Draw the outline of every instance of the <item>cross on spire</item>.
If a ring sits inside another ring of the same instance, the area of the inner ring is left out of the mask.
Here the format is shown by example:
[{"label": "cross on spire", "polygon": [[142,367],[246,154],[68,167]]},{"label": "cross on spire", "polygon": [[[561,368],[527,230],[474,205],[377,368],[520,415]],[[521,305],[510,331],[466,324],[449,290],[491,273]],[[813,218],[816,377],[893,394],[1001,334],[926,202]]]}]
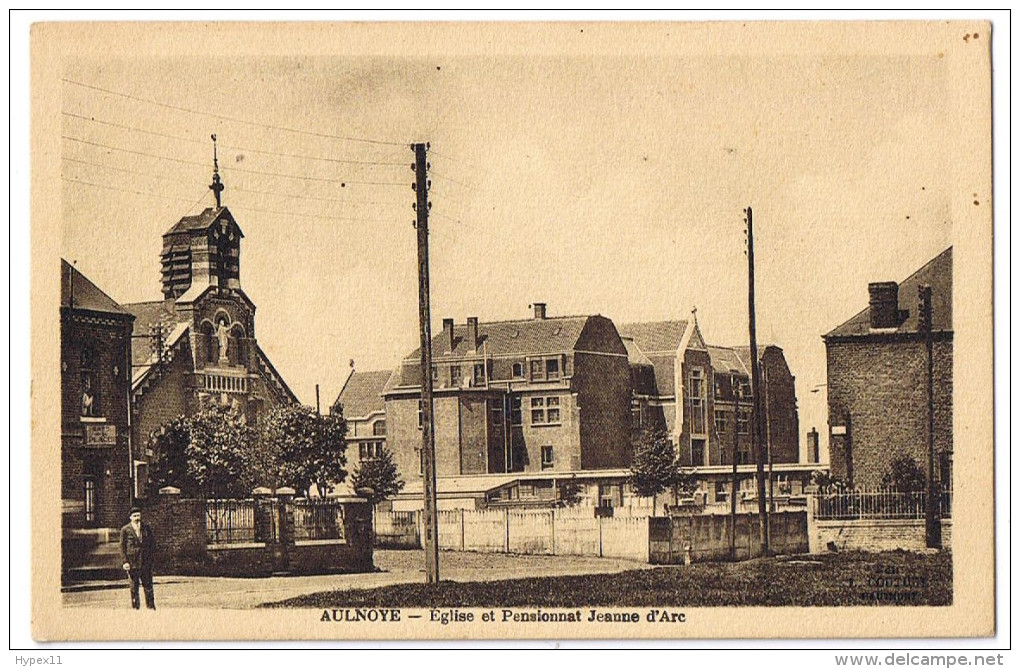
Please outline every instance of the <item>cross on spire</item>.
[{"label": "cross on spire", "polygon": [[209,187],[214,193],[217,208],[221,208],[221,194],[225,187],[222,184],[218,169],[218,160],[216,143],[217,139],[216,134],[212,134],[211,138],[213,142],[214,156],[214,166],[212,182]]}]

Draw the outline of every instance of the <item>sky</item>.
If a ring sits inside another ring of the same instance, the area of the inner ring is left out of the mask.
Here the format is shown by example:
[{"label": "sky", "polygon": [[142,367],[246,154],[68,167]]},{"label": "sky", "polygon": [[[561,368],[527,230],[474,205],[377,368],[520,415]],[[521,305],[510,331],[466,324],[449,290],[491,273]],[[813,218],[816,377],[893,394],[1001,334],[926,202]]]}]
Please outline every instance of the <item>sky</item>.
[{"label": "sky", "polygon": [[434,49],[428,56],[341,55],[83,57],[69,62],[61,86],[62,255],[118,302],[158,300],[161,235],[181,218],[211,205],[212,133],[217,135],[224,199],[243,231],[240,284],[257,306],[255,336],[300,400],[313,405],[319,383],[324,407],[334,400],[350,370],[390,369],[418,345],[412,141],[429,141],[432,185],[430,228],[432,330],[443,318],[493,320],[528,318],[532,302],[547,302],[549,316],[602,313],[617,323],[690,318],[692,307],[709,344],[747,345],[747,260],[744,254],[743,207],[754,209],[758,342],[782,346],[797,383],[802,439],[812,425],[825,435],[825,350],[821,336],[866,307],[868,282],[903,279],[951,244],[953,110],[947,108],[947,69],[934,44],[930,50],[885,54],[801,49],[715,53],[667,46],[656,54],[599,48],[500,55],[497,50]]}]

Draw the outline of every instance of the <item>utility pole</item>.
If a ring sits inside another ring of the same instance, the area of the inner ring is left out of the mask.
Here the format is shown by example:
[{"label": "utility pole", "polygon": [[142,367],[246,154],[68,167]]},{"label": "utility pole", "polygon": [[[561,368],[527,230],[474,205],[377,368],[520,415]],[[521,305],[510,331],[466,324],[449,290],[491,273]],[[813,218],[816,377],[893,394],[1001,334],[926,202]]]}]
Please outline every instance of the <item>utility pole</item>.
[{"label": "utility pole", "polygon": [[768,482],[769,512],[773,514],[776,510],[774,496],[773,458],[771,434],[771,425],[769,403],[769,387],[768,370],[762,364],[763,392],[763,398],[766,446],[768,469]]},{"label": "utility pole", "polygon": [[919,330],[923,333],[926,352],[927,435],[928,467],[925,514],[926,544],[928,548],[942,549],[941,524],[939,509],[939,492],[935,480],[934,415],[933,376],[933,335],[932,290],[930,285],[921,285],[918,290],[919,294],[918,322]]},{"label": "utility pole", "polygon": [[756,458],[757,493],[759,514],[759,526],[760,542],[763,555],[769,555],[768,516],[766,503],[765,468],[765,446],[762,431],[762,409],[760,379],[760,373],[756,335],[753,229],[752,208],[748,206],[745,210],[746,232],[747,238],[749,331],[752,384],[752,441]]},{"label": "utility pole", "polygon": [[415,201],[418,260],[420,341],[421,361],[421,393],[423,484],[423,519],[426,577],[427,583],[439,583],[438,531],[436,509],[436,473],[433,407],[433,395],[430,312],[428,239],[428,213],[430,206],[427,195],[431,185],[427,175],[429,166],[426,159],[429,146],[426,142],[411,145],[415,155],[415,181],[412,186],[416,193]]},{"label": "utility pole", "polygon": [[318,383],[315,385],[316,397],[316,413],[321,416],[320,399],[320,387]]},{"label": "utility pole", "polygon": [[731,377],[733,385],[732,389],[734,405],[733,439],[732,460],[732,481],[730,535],[730,556],[732,561],[737,561],[736,550],[737,497],[739,484],[738,473],[739,429],[739,420],[740,410],[739,401],[742,396],[740,389],[740,383],[735,376]]}]

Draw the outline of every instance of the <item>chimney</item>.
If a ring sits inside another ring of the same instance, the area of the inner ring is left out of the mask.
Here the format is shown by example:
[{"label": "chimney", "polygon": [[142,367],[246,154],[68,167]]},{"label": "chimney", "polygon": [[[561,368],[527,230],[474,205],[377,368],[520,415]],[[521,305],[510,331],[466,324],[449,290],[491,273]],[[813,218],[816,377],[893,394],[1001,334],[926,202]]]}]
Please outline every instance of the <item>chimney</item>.
[{"label": "chimney", "polygon": [[541,320],[546,319],[546,303],[537,302],[532,305],[534,310],[534,319]]},{"label": "chimney", "polygon": [[478,317],[467,317],[467,344],[470,350],[475,351],[478,346]]},{"label": "chimney", "polygon": [[877,282],[869,284],[870,327],[874,329],[897,328],[899,324],[898,295],[898,284],[894,282]]},{"label": "chimney", "polygon": [[453,351],[455,342],[454,341],[454,319],[450,318],[444,318],[442,322],[443,326],[443,332],[449,345],[450,351]]},{"label": "chimney", "polygon": [[820,452],[819,433],[813,426],[811,430],[807,435],[807,458],[809,463],[818,463],[820,460]]}]

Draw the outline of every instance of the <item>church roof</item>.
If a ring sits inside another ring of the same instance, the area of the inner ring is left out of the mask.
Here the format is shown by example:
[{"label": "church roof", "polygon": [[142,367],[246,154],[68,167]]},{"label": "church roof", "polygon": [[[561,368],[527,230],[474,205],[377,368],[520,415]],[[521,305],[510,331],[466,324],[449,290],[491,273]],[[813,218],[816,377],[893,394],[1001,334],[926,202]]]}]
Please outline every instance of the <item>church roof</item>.
[{"label": "church roof", "polygon": [[130,313],[120,305],[65,260],[61,259],[61,307],[72,307],[78,309],[125,315]]},{"label": "church roof", "polygon": [[135,316],[132,345],[132,365],[139,365],[145,364],[152,354],[149,337],[153,325],[162,322],[172,324],[176,324],[176,316],[173,302],[160,300],[125,304],[121,306],[128,312]]},{"label": "church roof", "polygon": [[[932,315],[934,331],[952,331],[952,274],[953,266],[951,246],[937,256],[904,280],[898,286],[898,309],[908,315],[896,329],[896,333],[916,333],[918,329],[918,287],[925,284],[930,285],[932,289]],[[867,335],[871,333],[870,307],[867,307],[854,316],[825,335],[823,338]]]},{"label": "church roof", "polygon": [[[236,225],[232,215],[227,207],[222,206],[220,207],[210,207],[205,209],[197,215],[193,216],[184,216],[165,234],[170,235],[177,233],[208,229],[215,221],[220,219],[224,213]],[[237,228],[242,237],[244,236],[239,227]]]},{"label": "church roof", "polygon": [[722,374],[735,374],[747,375],[749,370],[743,358],[735,348],[709,345],[707,348],[709,353],[714,372]]}]

